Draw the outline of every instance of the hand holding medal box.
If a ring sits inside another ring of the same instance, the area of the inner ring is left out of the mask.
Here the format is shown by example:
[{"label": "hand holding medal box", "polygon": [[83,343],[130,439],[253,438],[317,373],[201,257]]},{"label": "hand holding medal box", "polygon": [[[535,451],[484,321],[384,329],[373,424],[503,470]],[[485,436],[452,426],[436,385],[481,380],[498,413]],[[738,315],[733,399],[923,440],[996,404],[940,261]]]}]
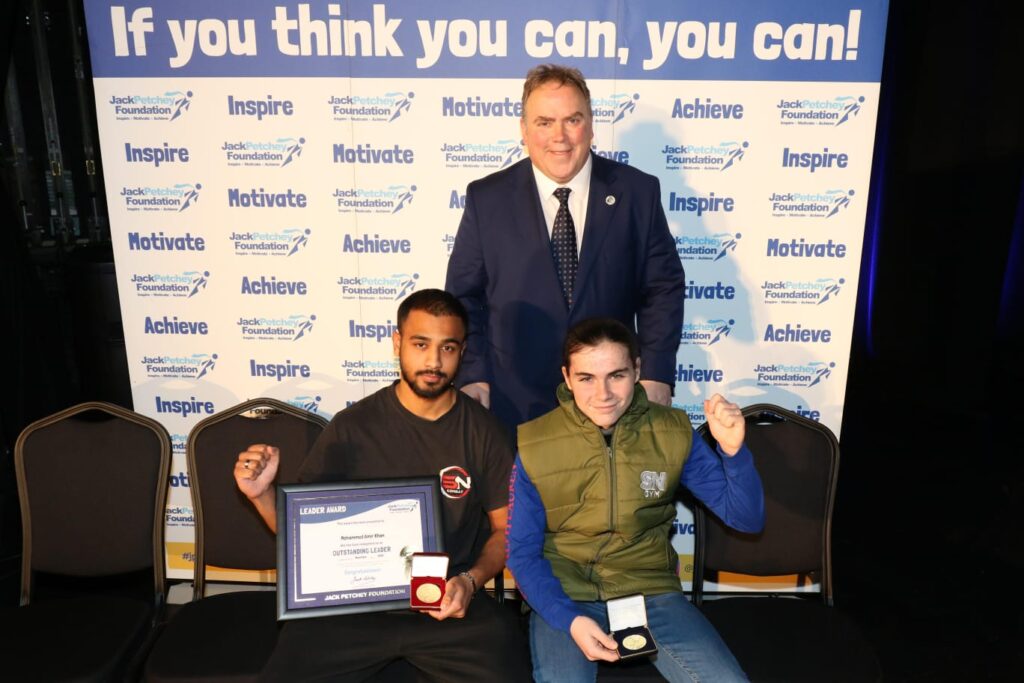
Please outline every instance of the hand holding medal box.
[{"label": "hand holding medal box", "polygon": [[607,602],[608,617],[611,634],[618,646],[618,653],[621,659],[653,654],[657,652],[657,646],[647,624],[644,595],[638,594],[609,600]]},{"label": "hand holding medal box", "polygon": [[415,610],[428,611],[436,611],[441,609],[440,605],[445,593],[446,579],[449,563],[449,555],[442,553],[423,553],[414,553],[411,557],[411,575],[410,608]]}]

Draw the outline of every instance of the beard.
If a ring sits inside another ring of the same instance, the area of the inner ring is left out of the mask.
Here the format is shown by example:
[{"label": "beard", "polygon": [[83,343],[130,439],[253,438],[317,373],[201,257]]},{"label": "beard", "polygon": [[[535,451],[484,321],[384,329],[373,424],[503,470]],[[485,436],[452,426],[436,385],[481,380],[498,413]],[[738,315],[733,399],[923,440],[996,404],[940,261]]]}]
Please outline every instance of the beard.
[{"label": "beard", "polygon": [[[409,372],[406,368],[402,367],[401,372],[402,378],[416,396],[425,399],[435,399],[447,392],[451,388],[452,379],[446,374],[439,371],[435,373],[428,373],[424,371],[413,373]],[[433,385],[420,384],[418,380],[420,375],[433,374],[439,376],[439,381]]]}]

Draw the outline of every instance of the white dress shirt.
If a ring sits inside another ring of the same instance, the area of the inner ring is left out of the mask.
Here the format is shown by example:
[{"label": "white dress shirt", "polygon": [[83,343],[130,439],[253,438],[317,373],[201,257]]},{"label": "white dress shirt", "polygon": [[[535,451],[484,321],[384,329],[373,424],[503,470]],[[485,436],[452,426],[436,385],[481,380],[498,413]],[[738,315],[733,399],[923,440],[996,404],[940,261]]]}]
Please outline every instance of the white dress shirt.
[{"label": "white dress shirt", "polygon": [[546,223],[549,239],[552,234],[555,219],[560,203],[554,194],[555,190],[561,187],[568,187],[571,191],[567,201],[570,214],[573,220],[577,243],[577,255],[581,249],[585,225],[592,167],[592,157],[588,154],[585,164],[573,179],[564,184],[559,184],[549,178],[535,166],[532,166]]}]

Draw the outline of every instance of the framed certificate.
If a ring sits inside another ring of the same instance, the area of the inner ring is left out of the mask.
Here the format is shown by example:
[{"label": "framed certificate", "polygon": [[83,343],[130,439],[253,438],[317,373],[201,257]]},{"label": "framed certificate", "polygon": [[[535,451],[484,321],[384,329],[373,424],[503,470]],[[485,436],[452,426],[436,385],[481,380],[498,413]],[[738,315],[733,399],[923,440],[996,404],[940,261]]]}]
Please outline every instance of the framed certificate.
[{"label": "framed certificate", "polygon": [[409,607],[411,559],[414,553],[444,551],[439,482],[436,477],[415,478],[314,484],[280,485],[277,492],[278,550],[277,618],[281,620],[396,609]]}]

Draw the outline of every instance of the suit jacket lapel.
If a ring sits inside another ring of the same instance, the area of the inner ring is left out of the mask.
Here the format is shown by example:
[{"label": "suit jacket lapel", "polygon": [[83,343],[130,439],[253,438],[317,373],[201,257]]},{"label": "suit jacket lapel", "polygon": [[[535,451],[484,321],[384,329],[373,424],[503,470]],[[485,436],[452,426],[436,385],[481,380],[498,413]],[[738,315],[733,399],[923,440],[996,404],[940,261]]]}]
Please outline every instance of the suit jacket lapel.
[{"label": "suit jacket lapel", "polygon": [[519,163],[520,169],[513,191],[514,195],[512,203],[512,220],[525,244],[536,243],[539,239],[545,244],[549,243],[549,238],[535,180],[533,174],[531,162],[529,158]]},{"label": "suit jacket lapel", "polygon": [[567,313],[561,291],[560,283],[550,244],[550,238],[539,196],[531,160],[527,158],[521,163],[521,170],[513,188],[512,217],[518,239],[522,241],[516,246],[525,246],[525,254],[545,254],[545,256],[527,266],[539,278],[538,285],[542,290],[553,292],[561,306],[555,306],[554,310]]},{"label": "suit jacket lapel", "polygon": [[[598,156],[592,155],[593,163],[587,212],[585,222],[584,234],[577,274],[574,286],[574,303],[580,301],[588,284],[591,280],[590,273],[596,266],[597,258],[610,229],[621,198],[622,189],[616,181],[614,167]],[[609,204],[609,197],[613,198]]]}]

